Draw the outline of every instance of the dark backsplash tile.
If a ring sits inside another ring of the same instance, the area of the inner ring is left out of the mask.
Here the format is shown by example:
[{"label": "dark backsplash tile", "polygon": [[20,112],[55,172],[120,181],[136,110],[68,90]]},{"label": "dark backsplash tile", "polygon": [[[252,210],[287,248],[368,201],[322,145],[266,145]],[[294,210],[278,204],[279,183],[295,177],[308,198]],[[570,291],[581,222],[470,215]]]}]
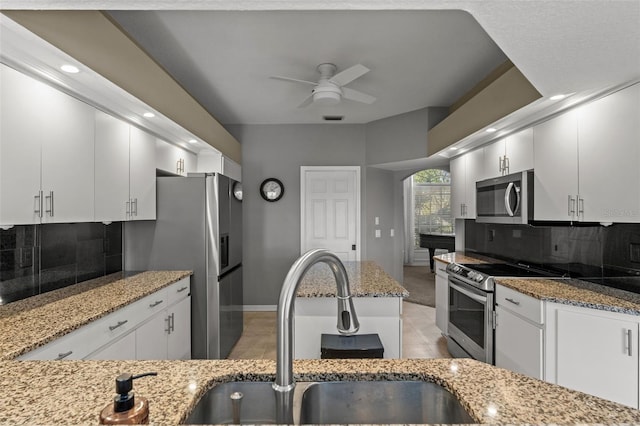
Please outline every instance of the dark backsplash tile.
[{"label": "dark backsplash tile", "polygon": [[41,269],[43,270],[55,268],[61,266],[72,264],[76,262],[77,224],[48,224],[40,226],[41,238]]},{"label": "dark backsplash tile", "polygon": [[520,261],[545,267],[567,273],[573,277],[603,279],[614,277],[640,276],[640,224],[615,224],[607,227],[601,226],[539,226],[480,224],[468,219],[465,223],[465,250],[509,261]]},{"label": "dark backsplash tile", "polygon": [[60,288],[122,270],[122,223],[116,222],[108,225],[97,223],[56,224],[16,226],[8,230],[0,230],[0,305],[41,293]]}]

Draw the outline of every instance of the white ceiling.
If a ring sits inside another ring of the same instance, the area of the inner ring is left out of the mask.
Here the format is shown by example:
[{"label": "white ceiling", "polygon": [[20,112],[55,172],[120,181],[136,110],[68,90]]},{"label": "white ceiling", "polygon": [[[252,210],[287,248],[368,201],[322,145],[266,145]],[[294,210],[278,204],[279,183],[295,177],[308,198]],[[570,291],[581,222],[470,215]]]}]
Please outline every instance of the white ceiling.
[{"label": "white ceiling", "polygon": [[[164,67],[223,124],[319,123],[324,115],[344,115],[347,123],[364,123],[429,106],[449,106],[498,65],[506,61],[506,57],[469,14],[459,11],[267,11],[258,12],[183,11],[119,11],[110,14],[142,47]],[[324,61],[338,65],[338,72],[359,62],[372,70],[346,86],[375,96],[377,100],[371,106],[343,99],[340,105],[324,107],[313,104],[305,108],[296,108],[309,94],[312,86],[270,79],[272,75],[288,76],[309,81],[317,81],[319,75],[315,67]]]}]

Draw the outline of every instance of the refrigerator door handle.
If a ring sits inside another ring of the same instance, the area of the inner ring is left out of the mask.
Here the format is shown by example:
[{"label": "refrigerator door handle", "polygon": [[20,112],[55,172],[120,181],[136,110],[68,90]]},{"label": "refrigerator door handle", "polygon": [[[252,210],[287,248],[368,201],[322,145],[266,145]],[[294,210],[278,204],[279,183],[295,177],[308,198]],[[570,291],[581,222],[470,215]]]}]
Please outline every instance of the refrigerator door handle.
[{"label": "refrigerator door handle", "polygon": [[221,270],[229,266],[229,234],[223,234],[220,238],[220,268]]}]

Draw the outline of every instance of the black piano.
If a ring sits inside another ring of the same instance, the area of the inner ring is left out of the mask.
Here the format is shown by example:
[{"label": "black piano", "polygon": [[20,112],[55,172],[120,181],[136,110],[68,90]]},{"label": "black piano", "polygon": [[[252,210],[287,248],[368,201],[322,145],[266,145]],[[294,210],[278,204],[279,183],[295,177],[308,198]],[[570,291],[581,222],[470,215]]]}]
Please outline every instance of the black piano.
[{"label": "black piano", "polygon": [[419,234],[420,240],[420,247],[429,249],[429,256],[430,266],[432,273],[434,270],[434,262],[433,258],[436,249],[445,249],[450,252],[455,250],[455,235],[431,234],[423,234]]}]

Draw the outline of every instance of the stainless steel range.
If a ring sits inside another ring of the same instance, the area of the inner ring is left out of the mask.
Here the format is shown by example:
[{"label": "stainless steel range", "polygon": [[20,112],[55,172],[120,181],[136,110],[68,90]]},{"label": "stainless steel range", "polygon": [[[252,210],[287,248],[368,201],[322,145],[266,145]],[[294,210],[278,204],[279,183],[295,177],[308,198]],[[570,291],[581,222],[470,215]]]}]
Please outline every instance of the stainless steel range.
[{"label": "stainless steel range", "polygon": [[462,264],[452,263],[447,266],[449,294],[448,319],[448,337],[447,344],[449,352],[455,357],[470,357],[490,364],[494,364],[494,336],[495,322],[494,299],[495,277],[552,277],[557,275],[550,272],[532,268],[526,265],[502,263]]}]

